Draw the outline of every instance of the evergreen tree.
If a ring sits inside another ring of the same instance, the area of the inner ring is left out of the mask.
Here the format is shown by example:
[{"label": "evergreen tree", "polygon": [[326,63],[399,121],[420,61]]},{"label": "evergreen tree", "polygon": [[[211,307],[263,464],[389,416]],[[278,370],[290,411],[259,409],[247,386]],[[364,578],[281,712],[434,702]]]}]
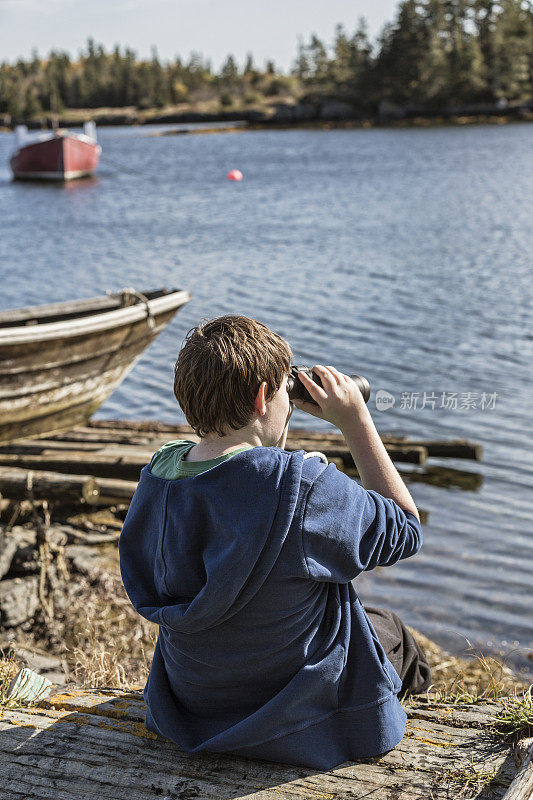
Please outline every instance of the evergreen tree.
[{"label": "evergreen tree", "polygon": [[150,96],[152,99],[152,104],[158,107],[162,107],[168,103],[170,98],[169,86],[165,72],[160,64],[156,48],[152,47],[152,55],[150,64],[151,78],[151,85],[152,87]]},{"label": "evergreen tree", "polygon": [[342,99],[359,109],[375,110],[383,100],[400,105],[437,110],[447,106],[487,102],[531,103],[533,98],[533,5],[531,0],[401,0],[394,21],[385,26],[373,50],[363,18],[352,35],[338,24],[331,47],[313,34],[307,44],[300,37],[291,76],[278,73],[272,60],[262,70],[255,67],[252,54],[248,52],[242,72],[233,55],[229,55],[216,76],[210,62],[194,51],[186,62],[177,57],[171,62],[162,63],[154,47],[148,60],[138,59],[133,50],[116,45],[109,54],[90,37],[76,61],[62,51],[53,51],[44,59],[34,49],[29,58],[0,64],[0,112],[21,119],[54,109],[135,106],[146,108],[180,102],[223,99],[227,105],[239,98],[245,103],[256,102],[264,95]]},{"label": "evergreen tree", "polygon": [[307,48],[304,43],[302,37],[298,37],[297,56],[291,73],[296,76],[302,83],[306,83],[311,78],[311,68],[307,52]]},{"label": "evergreen tree", "polygon": [[313,33],[307,49],[308,55],[313,81],[318,84],[326,82],[330,78],[329,62],[326,49],[320,39]]},{"label": "evergreen tree", "polygon": [[237,82],[239,75],[239,70],[234,55],[228,55],[221,68],[220,73],[220,81],[223,86],[233,86]]},{"label": "evergreen tree", "polygon": [[420,89],[421,67],[428,46],[427,31],[419,3],[415,0],[405,0],[401,3],[395,23],[385,26],[379,42],[379,53],[376,61],[374,77],[379,97],[399,104],[420,103]]},{"label": "evergreen tree", "polygon": [[501,0],[501,12],[497,17],[494,33],[494,61],[495,65],[494,84],[494,92],[495,98],[504,98],[508,101],[514,103],[530,100],[533,96],[533,13],[531,3],[525,3],[518,0]]}]

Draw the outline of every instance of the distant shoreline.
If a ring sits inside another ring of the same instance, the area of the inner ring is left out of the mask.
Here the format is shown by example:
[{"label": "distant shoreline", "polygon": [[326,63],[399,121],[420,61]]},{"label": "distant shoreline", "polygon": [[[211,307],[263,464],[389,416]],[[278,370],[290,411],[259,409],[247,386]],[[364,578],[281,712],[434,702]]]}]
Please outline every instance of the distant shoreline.
[{"label": "distant shoreline", "polygon": [[[520,121],[533,122],[533,105],[502,108],[490,107],[470,107],[440,110],[435,112],[395,109],[381,114],[361,116],[344,104],[333,101],[316,106],[281,103],[270,106],[229,110],[208,110],[178,107],[140,110],[134,107],[117,108],[67,109],[56,117],[56,125],[62,128],[79,127],[89,120],[94,120],[98,127],[125,126],[145,126],[175,124],[200,124],[217,126],[212,128],[186,130],[182,133],[210,133],[243,130],[309,128],[321,129],[342,128],[346,129],[397,128],[451,126],[483,124],[504,124]],[[9,119],[8,115],[0,115],[0,130],[6,132],[14,130],[16,124],[24,124],[32,130],[52,128],[51,115],[42,115],[26,121]]]}]

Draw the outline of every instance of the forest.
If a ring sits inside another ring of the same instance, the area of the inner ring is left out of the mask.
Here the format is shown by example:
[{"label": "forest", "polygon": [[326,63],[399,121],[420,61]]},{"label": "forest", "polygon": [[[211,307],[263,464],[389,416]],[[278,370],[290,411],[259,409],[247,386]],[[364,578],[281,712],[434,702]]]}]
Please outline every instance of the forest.
[{"label": "forest", "polygon": [[361,17],[351,33],[338,24],[332,43],[326,43],[313,34],[308,42],[299,40],[291,69],[283,73],[269,60],[260,68],[250,53],[241,66],[231,53],[217,72],[202,54],[193,52],[185,59],[162,62],[154,46],[150,59],[138,59],[134,50],[116,45],[110,53],[90,38],[76,61],[67,52],[53,51],[41,58],[35,50],[29,59],[0,63],[0,113],[9,115],[14,120],[26,120],[43,113],[79,109],[135,107],[141,109],[214,103],[222,109],[254,107],[280,98],[294,102],[311,102],[326,98],[346,103],[361,113],[374,113],[384,105],[430,110],[479,104],[505,106],[533,101],[533,3],[528,0],[405,0],[399,3],[394,21],[386,24],[374,42],[370,42],[365,20]]}]

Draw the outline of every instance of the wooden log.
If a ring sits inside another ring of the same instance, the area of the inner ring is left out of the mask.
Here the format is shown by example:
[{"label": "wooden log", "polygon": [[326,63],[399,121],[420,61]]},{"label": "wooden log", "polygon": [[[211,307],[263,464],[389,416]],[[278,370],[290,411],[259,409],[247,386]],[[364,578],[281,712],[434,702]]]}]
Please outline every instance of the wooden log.
[{"label": "wooden log", "polygon": [[98,477],[113,478],[138,481],[142,467],[149,463],[152,454],[150,450],[142,457],[125,453],[120,455],[96,452],[92,453],[81,451],[59,451],[56,453],[48,455],[5,454],[0,452],[0,465],[18,467],[28,470],[43,470],[51,472],[87,475]]},{"label": "wooden log", "polygon": [[7,496],[18,499],[26,497],[28,493],[28,482],[31,478],[34,498],[60,501],[66,505],[70,502],[75,504],[82,503],[99,506],[123,504],[130,502],[136,488],[137,482],[109,478],[95,477],[87,475],[67,474],[0,466],[0,490]]},{"label": "wooden log", "polygon": [[[397,447],[424,447],[427,451],[427,455],[431,457],[445,457],[476,460],[482,460],[482,446],[463,439],[451,440],[439,440],[419,439],[381,434],[380,437],[387,449]],[[297,441],[314,442],[319,450],[321,445],[325,446],[338,444],[346,446],[344,438],[341,434],[325,434],[294,429],[293,431],[289,430],[287,437],[287,443]]]},{"label": "wooden log", "polygon": [[[65,472],[76,474],[88,474],[98,477],[115,478],[138,481],[141,470],[150,461],[154,449],[135,448],[125,446],[116,452],[108,450],[97,451],[53,450],[46,452],[28,454],[27,452],[11,453],[0,452],[0,465],[18,467],[26,469]],[[422,447],[389,446],[387,450],[392,460],[422,465],[426,462],[427,450]],[[327,445],[319,448],[328,458],[341,458],[346,466],[354,466],[353,458],[347,447],[331,446]],[[286,449],[311,451],[317,448],[307,441],[297,442],[293,441]]]},{"label": "wooden log", "polygon": [[[397,747],[378,758],[357,762],[349,761],[329,771],[241,758],[219,753],[187,754],[172,742],[147,730],[144,725],[146,707],[143,701],[141,687],[128,690],[99,688],[83,690],[70,685],[31,708],[6,709],[0,720],[0,778],[6,797],[21,800],[30,796],[35,800],[67,800],[96,797],[117,800],[161,800],[165,798],[197,798],[203,800],[281,800],[320,800],[370,797],[374,800],[443,800],[459,796],[459,790],[445,776],[458,767],[468,768],[472,763],[494,770],[503,782],[510,781],[517,769],[509,756],[509,745],[502,740],[490,741],[485,728],[489,714],[500,708],[497,703],[488,704],[488,711],[472,709],[470,721],[455,720],[453,707],[435,709],[433,716],[419,720],[417,703],[407,706],[408,721],[406,735]],[[494,798],[500,798],[503,791],[497,783],[491,789]]]},{"label": "wooden log", "polygon": [[504,796],[503,800],[530,800],[533,796],[533,739],[529,739],[526,745],[522,748],[523,752],[522,758],[523,762],[520,770],[512,782],[507,792]]},{"label": "wooden log", "polygon": [[[149,421],[103,420],[90,420],[87,426],[79,429],[80,440],[89,435],[89,431],[97,431],[97,435],[105,436],[104,441],[109,441],[109,436],[124,436],[124,430],[134,434],[140,433],[158,435],[168,434],[170,438],[180,438],[197,439],[189,425],[174,425]],[[446,457],[477,460],[482,460],[482,446],[464,439],[446,440],[411,439],[407,437],[390,434],[380,434],[386,447],[424,447],[427,451],[427,455],[431,457]],[[347,448],[342,433],[310,431],[296,428],[288,430],[287,443],[291,445],[291,449],[299,449],[292,446],[294,442],[305,441],[314,445],[311,449],[320,449],[320,444],[324,447],[329,444]],[[84,439],[87,441],[95,439]]]},{"label": "wooden log", "polygon": [[[483,446],[479,444],[474,444],[466,440],[436,440],[414,439],[409,439],[404,443],[410,446],[420,446],[426,448],[429,457],[466,459],[480,461],[482,461]],[[381,437],[385,445],[394,443],[393,439]]]},{"label": "wooden log", "polygon": [[[302,449],[308,451],[317,450],[323,453],[328,459],[341,458],[346,466],[353,466],[354,462],[350,451],[346,445],[335,444],[333,445],[327,442],[315,441],[306,439],[302,440],[297,440],[293,439],[286,442],[286,449],[293,451]],[[419,446],[386,445],[386,449],[391,459],[396,461],[421,465],[425,464],[427,456],[427,452],[426,448]]]},{"label": "wooden log", "polygon": [[95,493],[92,500],[90,501],[93,505],[102,506],[118,505],[130,503],[137,486],[137,482],[110,478],[99,477],[94,478],[95,484]]},{"label": "wooden log", "polygon": [[426,466],[424,470],[417,472],[401,473],[402,477],[407,476],[410,482],[419,483],[424,483],[445,488],[457,488],[467,491],[478,491],[483,484],[483,476],[479,473],[439,466]]},{"label": "wooden log", "polygon": [[53,472],[28,470],[15,467],[0,467],[0,491],[3,495],[12,499],[22,499],[28,496],[30,481],[32,486],[33,496],[37,499],[47,499],[64,501],[83,502],[90,502],[95,492],[95,479],[89,475],[70,475]]},{"label": "wooden log", "polygon": [[149,420],[134,421],[126,420],[96,420],[90,419],[85,426],[99,430],[120,430],[156,433],[171,433],[192,432],[192,428],[188,425],[177,425]]},{"label": "wooden log", "polygon": [[[97,446],[102,446],[110,444],[131,444],[151,446],[153,442],[161,441],[162,444],[168,441],[172,438],[189,438],[197,440],[199,438],[190,433],[172,431],[175,436],[151,433],[139,433],[135,431],[120,430],[92,429],[79,426],[69,431],[59,433],[54,435],[53,440],[59,443],[64,442],[68,442],[73,444],[80,443],[93,444]],[[40,440],[32,440],[36,442]]]},{"label": "wooden log", "polygon": [[54,439],[29,439],[27,440],[22,440],[14,444],[0,445],[0,454],[34,455],[45,454],[58,451],[89,452],[99,451],[104,445],[100,442],[90,442],[82,441],[78,442],[64,441],[58,441]]}]

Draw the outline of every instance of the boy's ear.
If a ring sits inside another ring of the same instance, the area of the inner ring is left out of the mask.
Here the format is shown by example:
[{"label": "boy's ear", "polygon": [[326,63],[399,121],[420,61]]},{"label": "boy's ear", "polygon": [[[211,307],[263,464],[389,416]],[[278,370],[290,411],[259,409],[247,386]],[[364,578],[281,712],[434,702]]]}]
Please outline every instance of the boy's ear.
[{"label": "boy's ear", "polygon": [[264,380],[260,385],[256,396],[254,405],[255,409],[260,415],[264,415],[266,412],[266,399],[265,401],[267,384]]}]

